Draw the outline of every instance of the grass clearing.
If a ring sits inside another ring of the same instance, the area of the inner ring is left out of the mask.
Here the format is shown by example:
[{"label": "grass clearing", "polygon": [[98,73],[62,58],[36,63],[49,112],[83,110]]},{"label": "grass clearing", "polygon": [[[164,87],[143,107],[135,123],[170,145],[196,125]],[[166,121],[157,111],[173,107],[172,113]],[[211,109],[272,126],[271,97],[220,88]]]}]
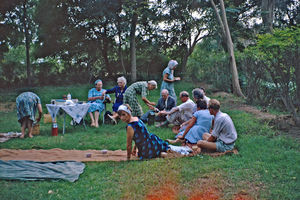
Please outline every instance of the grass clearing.
[{"label": "grass clearing", "polygon": [[[265,124],[260,123],[253,115],[237,110],[230,110],[225,107],[221,110],[226,112],[232,117],[238,133],[238,140],[235,144],[239,151],[239,155],[224,156],[214,158],[204,155],[186,158],[162,159],[156,159],[144,161],[116,162],[87,162],[84,172],[74,184],[64,181],[10,181],[0,180],[0,199],[148,199],[155,198],[154,194],[169,195],[178,199],[188,199],[205,195],[217,195],[219,199],[235,199],[236,195],[243,194],[253,199],[300,199],[300,164],[299,143],[288,137],[278,136],[276,132]],[[51,137],[51,124],[40,123],[41,134],[32,138],[14,139],[0,144],[0,148],[23,149],[49,149],[53,148],[86,150],[87,149],[107,149],[111,150],[126,149],[126,141],[125,124],[120,122],[117,126],[101,125],[98,129],[89,127],[86,131],[82,126],[72,127],[67,123],[66,135],[62,136],[62,116],[58,117],[59,136]],[[73,98],[77,98],[81,100],[86,100],[87,92],[90,86],[84,84],[83,86],[61,87],[51,87],[37,88],[35,92],[41,97],[45,113],[45,103],[50,103],[51,98],[60,98],[64,94],[71,92]],[[15,110],[7,112],[0,112],[0,132],[20,131]],[[163,139],[175,137],[171,129],[149,126],[148,129]],[[189,83],[176,84],[176,91],[186,90],[191,93],[193,85]],[[0,95],[0,102],[9,101],[15,101],[16,93],[12,91],[8,97],[4,97],[4,93]],[[150,101],[156,101],[159,97],[159,90],[150,92]],[[106,107],[111,111],[111,103]],[[142,104],[144,112],[148,109]],[[69,117],[66,122],[71,122]]]}]

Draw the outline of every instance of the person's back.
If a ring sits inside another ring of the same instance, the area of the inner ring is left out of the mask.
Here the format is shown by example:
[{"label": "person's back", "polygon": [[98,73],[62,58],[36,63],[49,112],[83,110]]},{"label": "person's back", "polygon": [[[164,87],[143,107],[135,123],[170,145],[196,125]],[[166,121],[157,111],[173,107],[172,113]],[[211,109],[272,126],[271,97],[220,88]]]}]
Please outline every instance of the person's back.
[{"label": "person's back", "polygon": [[232,120],[229,115],[220,111],[216,114],[215,120],[214,127],[212,134],[214,136],[218,139],[222,140],[225,144],[230,144],[234,142],[237,138],[237,133],[234,125]]}]

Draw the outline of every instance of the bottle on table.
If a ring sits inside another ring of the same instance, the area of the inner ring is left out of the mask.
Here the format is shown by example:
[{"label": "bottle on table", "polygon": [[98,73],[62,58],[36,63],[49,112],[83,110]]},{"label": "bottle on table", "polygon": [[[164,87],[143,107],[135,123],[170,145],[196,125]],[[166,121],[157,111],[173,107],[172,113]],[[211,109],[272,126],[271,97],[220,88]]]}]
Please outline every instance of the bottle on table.
[{"label": "bottle on table", "polygon": [[72,98],[70,93],[68,93],[67,98],[67,100],[71,100]]}]

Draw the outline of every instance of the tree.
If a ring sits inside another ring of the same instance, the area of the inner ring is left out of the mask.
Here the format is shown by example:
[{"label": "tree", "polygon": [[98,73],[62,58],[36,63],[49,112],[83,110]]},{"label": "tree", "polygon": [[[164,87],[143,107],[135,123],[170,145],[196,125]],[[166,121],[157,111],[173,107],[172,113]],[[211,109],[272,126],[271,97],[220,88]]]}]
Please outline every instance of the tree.
[{"label": "tree", "polygon": [[215,12],[223,37],[226,43],[227,49],[228,55],[229,53],[230,64],[232,75],[232,79],[233,93],[238,96],[243,97],[244,97],[239,83],[238,74],[235,57],[234,52],[233,44],[232,41],[226,15],[225,8],[223,0],[219,0],[220,3],[221,17],[216,6],[214,2],[214,0],[210,0],[212,6]]},{"label": "tree", "polygon": [[273,31],[273,24],[274,16],[275,0],[262,0],[261,3],[261,14],[263,22],[264,30],[265,28],[266,32],[270,32],[269,33]]}]

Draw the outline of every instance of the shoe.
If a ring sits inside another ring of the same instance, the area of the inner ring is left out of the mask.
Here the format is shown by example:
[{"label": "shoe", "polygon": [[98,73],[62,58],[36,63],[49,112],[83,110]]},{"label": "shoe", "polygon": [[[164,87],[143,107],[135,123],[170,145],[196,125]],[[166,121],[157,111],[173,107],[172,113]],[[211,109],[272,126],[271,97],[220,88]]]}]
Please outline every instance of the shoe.
[{"label": "shoe", "polygon": [[117,122],[115,118],[111,115],[108,114],[107,116],[111,119],[113,124],[117,124]]}]

